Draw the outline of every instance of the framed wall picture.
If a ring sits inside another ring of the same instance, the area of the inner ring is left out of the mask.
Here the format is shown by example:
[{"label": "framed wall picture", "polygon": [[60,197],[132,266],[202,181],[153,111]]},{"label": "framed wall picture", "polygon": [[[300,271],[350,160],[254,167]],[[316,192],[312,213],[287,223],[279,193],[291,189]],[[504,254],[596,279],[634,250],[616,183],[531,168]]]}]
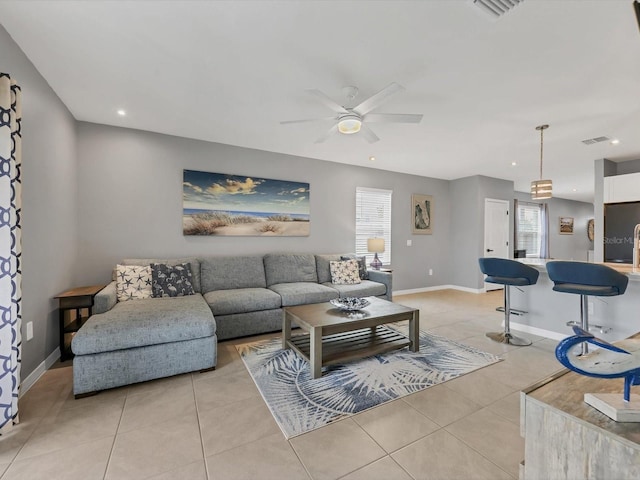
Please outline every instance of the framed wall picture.
[{"label": "framed wall picture", "polygon": [[574,232],[574,218],[572,217],[561,217],[559,218],[560,228],[560,234],[573,234]]},{"label": "framed wall picture", "polygon": [[432,234],[433,222],[433,197],[430,195],[416,194],[412,194],[411,201],[412,231],[413,234]]},{"label": "framed wall picture", "polygon": [[310,184],[299,182],[188,170],[183,170],[183,220],[183,235],[233,236],[310,236],[310,206],[309,202]]}]

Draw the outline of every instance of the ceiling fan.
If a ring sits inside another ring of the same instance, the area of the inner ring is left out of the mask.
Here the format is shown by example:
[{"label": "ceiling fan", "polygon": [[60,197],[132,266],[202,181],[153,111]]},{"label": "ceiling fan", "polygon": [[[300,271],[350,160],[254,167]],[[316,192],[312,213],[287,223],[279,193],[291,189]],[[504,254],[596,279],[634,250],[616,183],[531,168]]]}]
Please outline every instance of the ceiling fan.
[{"label": "ceiling fan", "polygon": [[[302,123],[329,120],[336,121],[333,126],[315,141],[315,143],[322,143],[335,133],[349,135],[359,133],[370,143],[378,142],[379,138],[366,124],[371,123],[418,123],[422,120],[423,114],[404,114],[370,113],[389,97],[406,89],[395,82],[353,107],[342,106],[317,89],[306,90],[307,92],[318,99],[337,114],[329,117],[283,121],[279,123],[283,124]],[[357,87],[350,86],[344,88],[349,104],[355,99],[358,93]]]}]

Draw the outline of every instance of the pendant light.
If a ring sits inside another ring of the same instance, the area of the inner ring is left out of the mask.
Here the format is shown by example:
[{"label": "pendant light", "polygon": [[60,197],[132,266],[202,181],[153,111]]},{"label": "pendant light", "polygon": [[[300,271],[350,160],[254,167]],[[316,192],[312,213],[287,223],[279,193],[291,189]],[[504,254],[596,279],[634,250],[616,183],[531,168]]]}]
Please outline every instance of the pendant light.
[{"label": "pendant light", "polygon": [[540,131],[540,180],[531,181],[531,191],[532,199],[537,200],[547,199],[552,198],[552,180],[542,180],[543,154],[543,131],[549,127],[549,125],[540,125],[535,128]]}]

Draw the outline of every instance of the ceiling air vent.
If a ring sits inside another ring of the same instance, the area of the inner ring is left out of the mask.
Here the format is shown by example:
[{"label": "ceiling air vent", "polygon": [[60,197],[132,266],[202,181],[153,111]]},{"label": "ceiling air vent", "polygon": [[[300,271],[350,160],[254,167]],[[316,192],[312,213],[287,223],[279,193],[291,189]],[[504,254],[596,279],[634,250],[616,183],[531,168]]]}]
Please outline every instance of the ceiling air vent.
[{"label": "ceiling air vent", "polygon": [[514,7],[525,0],[473,0],[473,3],[479,7],[485,12],[490,14],[495,17],[498,17],[507,12]]},{"label": "ceiling air vent", "polygon": [[582,142],[586,145],[591,145],[602,142],[610,141],[611,139],[610,137],[604,136],[598,136],[600,137],[596,137],[589,139],[582,140]]}]

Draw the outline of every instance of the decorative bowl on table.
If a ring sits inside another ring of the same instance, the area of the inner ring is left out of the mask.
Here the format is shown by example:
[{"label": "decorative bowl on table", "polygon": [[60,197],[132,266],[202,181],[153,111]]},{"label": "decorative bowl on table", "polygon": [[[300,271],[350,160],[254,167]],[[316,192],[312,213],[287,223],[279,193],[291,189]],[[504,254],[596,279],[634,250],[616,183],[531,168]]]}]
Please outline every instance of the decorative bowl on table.
[{"label": "decorative bowl on table", "polygon": [[370,304],[368,300],[364,298],[352,297],[343,297],[345,298],[334,299],[330,300],[330,303],[337,308],[342,310],[349,311],[358,311],[364,308]]}]

